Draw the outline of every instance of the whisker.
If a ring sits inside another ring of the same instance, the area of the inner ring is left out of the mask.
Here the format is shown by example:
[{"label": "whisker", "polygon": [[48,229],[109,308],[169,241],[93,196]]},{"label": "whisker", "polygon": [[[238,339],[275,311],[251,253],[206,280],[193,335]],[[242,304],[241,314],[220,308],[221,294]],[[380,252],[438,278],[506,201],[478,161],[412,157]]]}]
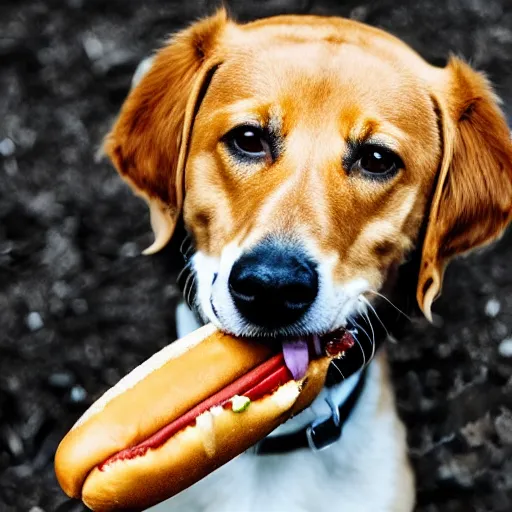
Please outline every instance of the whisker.
[{"label": "whisker", "polygon": [[373,340],[372,345],[372,356],[370,357],[373,357],[375,353],[375,343],[376,345],[375,336],[375,332],[371,323],[369,316],[368,311],[365,311],[365,315],[368,323],[371,329],[372,333]]},{"label": "whisker", "polygon": [[366,291],[374,294],[382,298],[386,301],[394,308],[406,318],[410,321],[412,321],[412,319],[404,312],[394,304],[393,305],[392,301],[382,294],[374,290],[370,289],[366,290]]},{"label": "whisker", "polygon": [[191,296],[195,287],[196,281],[196,279],[195,274],[194,276],[189,287],[189,290],[187,294],[187,300],[186,298],[187,304],[188,304],[190,309],[193,309],[192,300]]},{"label": "whisker", "polygon": [[345,381],[346,379],[346,378],[339,367],[337,366],[335,362],[333,362],[332,367],[334,367],[340,374]]},{"label": "whisker", "polygon": [[184,254],[183,254],[186,259],[188,259],[191,253],[193,252],[195,248],[193,243],[191,243],[189,247],[186,250]]},{"label": "whisker", "polygon": [[377,319],[384,329],[387,335],[388,336],[389,336],[389,332],[386,327],[385,325],[380,318],[372,304],[363,296],[360,296],[361,301],[362,301],[367,305],[365,306],[369,307],[376,317]]},{"label": "whisker", "polygon": [[364,333],[367,337],[371,344],[372,341],[371,338],[366,330],[358,323],[353,319],[349,320]]},{"label": "whisker", "polygon": [[366,361],[366,356],[363,348],[360,342],[357,338],[356,336],[352,336],[355,341],[356,341],[360,348],[362,353],[363,359],[363,368],[365,367],[367,362]]},{"label": "whisker", "polygon": [[191,267],[192,262],[191,261],[187,262],[180,272],[177,277],[177,282],[179,283],[180,280],[183,276],[186,271],[191,270],[192,269],[188,267]]},{"label": "whisker", "polygon": [[[375,344],[372,340],[367,331],[358,323],[354,320],[352,318],[351,322],[357,326],[367,337],[369,341],[372,348],[372,354],[370,358],[370,361],[373,356],[374,356],[375,352]],[[359,342],[360,347],[362,346],[355,336],[353,336],[355,340]],[[366,362],[366,357],[365,360]]]},{"label": "whisker", "polygon": [[188,240],[188,236],[185,236],[182,241],[180,245],[179,251],[183,254],[183,248],[185,244]]},{"label": "whisker", "polygon": [[187,291],[188,287],[193,283],[194,279],[194,273],[192,272],[191,271],[189,275],[188,275],[183,288],[183,296],[184,296],[187,303],[190,306],[187,299],[188,294]]},{"label": "whisker", "polygon": [[[359,328],[365,334],[369,341],[372,348],[372,352],[368,361],[369,362],[370,362],[375,354],[375,333],[373,333],[373,328],[368,317],[369,316],[366,316],[366,320],[370,326],[371,330],[372,328],[373,337],[368,334],[368,332],[363,326],[352,319],[351,322]],[[363,314],[362,312],[361,315]]]},{"label": "whisker", "polygon": [[[187,242],[191,242],[191,238],[190,235],[186,235],[183,240],[180,246],[180,253],[185,256],[184,247],[184,246]],[[187,251],[190,249],[191,243],[190,243],[189,247],[185,250]]]},{"label": "whisker", "polygon": [[[180,252],[183,256],[186,261],[190,258],[190,254],[194,251],[195,247],[194,248],[194,243],[191,236],[187,235],[183,240],[180,246]],[[185,246],[188,242],[188,247],[185,248]]]},{"label": "whisker", "polygon": [[[373,358],[375,354],[376,347],[375,336],[374,338],[374,342],[372,344],[372,352],[370,358],[370,359],[374,359]],[[368,321],[370,322],[369,318]],[[368,317],[368,312],[367,315]],[[373,328],[372,329],[373,331]]]}]

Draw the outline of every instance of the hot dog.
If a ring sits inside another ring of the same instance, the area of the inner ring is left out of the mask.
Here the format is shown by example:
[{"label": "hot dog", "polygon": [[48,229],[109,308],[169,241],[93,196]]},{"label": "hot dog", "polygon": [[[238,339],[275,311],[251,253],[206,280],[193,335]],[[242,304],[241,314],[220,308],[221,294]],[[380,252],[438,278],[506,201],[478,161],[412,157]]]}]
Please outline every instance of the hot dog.
[{"label": "hot dog", "polygon": [[56,475],[63,489],[69,496],[81,499],[91,510],[142,510],[180,492],[252,446],[289,418],[307,407],[322,390],[330,361],[342,355],[353,343],[345,333],[329,340],[316,339],[289,342],[282,351],[273,350],[268,344],[236,338],[222,333],[210,324],[163,349],[134,370],[108,391],[81,417],[59,445],[55,458]]}]

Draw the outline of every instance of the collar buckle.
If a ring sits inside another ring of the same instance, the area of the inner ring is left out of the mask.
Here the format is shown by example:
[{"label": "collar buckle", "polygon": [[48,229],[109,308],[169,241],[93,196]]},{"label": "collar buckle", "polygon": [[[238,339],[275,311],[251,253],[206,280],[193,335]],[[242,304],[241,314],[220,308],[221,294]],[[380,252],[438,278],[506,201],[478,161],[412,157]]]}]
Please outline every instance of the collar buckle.
[{"label": "collar buckle", "polygon": [[319,451],[329,447],[341,438],[342,432],[342,425],[339,408],[333,403],[332,399],[329,395],[325,400],[331,410],[331,415],[318,418],[309,426],[306,429],[306,436],[309,448],[313,451]]},{"label": "collar buckle", "polygon": [[357,383],[340,407],[334,403],[332,392],[328,391],[325,400],[330,410],[330,413],[316,419],[314,422],[298,431],[292,433],[274,436],[268,436],[255,445],[251,452],[260,455],[273,455],[287,453],[300,449],[310,449],[313,451],[320,451],[332,445],[341,438],[343,425],[345,424],[358,400],[364,386],[366,372],[363,370],[361,374],[357,377]]}]

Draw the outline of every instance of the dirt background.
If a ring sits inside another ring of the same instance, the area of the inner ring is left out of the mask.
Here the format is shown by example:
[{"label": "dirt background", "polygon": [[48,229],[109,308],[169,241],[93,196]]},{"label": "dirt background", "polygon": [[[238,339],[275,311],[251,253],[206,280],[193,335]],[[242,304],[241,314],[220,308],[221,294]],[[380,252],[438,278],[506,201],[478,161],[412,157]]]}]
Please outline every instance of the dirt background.
[{"label": "dirt background", "polygon": [[[125,96],[136,63],[172,31],[212,9],[211,2],[99,0],[23,1],[2,0],[0,7],[0,511],[81,511],[83,506],[64,497],[55,480],[51,460],[59,440],[76,419],[108,386],[174,338],[174,307],[177,297],[172,250],[152,258],[139,257],[139,251],[150,242],[147,212],[107,164],[95,162],[94,153]],[[449,269],[444,296],[435,307],[440,325],[434,328],[421,319],[413,321],[406,335],[390,348],[401,413],[408,426],[412,458],[418,480],[418,510],[423,511],[512,511],[512,332],[512,237],[510,233],[494,249],[458,262]],[[509,115],[512,111],[512,1],[508,0],[385,1],[369,2],[309,0],[228,1],[239,20],[286,12],[347,15],[385,28],[406,40],[429,60],[442,65],[450,51],[463,56],[490,75]]]}]

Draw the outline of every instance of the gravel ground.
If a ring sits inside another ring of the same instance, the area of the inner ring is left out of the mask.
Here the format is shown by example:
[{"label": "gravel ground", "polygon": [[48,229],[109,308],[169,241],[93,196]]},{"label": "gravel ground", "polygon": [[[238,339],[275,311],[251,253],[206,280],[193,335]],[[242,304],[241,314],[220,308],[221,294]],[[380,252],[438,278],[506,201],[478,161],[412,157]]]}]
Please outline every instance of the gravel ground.
[{"label": "gravel ground", "polygon": [[[95,161],[95,151],[125,96],[136,63],[173,30],[212,9],[212,2],[97,0],[2,1],[0,7],[0,511],[81,511],[81,505],[66,499],[55,481],[51,460],[59,440],[76,419],[107,387],[175,337],[173,309],[177,300],[172,248],[153,258],[139,257],[139,252],[150,240],[147,212],[106,163]],[[435,305],[439,325],[434,327],[419,319],[413,321],[405,334],[390,350],[401,413],[409,429],[411,454],[418,479],[418,511],[512,511],[512,269],[512,237],[511,233],[492,249],[453,264],[447,276],[444,297]],[[432,62],[442,64],[450,51],[461,55],[490,75],[509,115],[512,111],[512,6],[511,0],[384,0],[373,2],[306,0],[227,1],[239,20],[292,11],[347,15],[385,28],[406,40]]]}]

